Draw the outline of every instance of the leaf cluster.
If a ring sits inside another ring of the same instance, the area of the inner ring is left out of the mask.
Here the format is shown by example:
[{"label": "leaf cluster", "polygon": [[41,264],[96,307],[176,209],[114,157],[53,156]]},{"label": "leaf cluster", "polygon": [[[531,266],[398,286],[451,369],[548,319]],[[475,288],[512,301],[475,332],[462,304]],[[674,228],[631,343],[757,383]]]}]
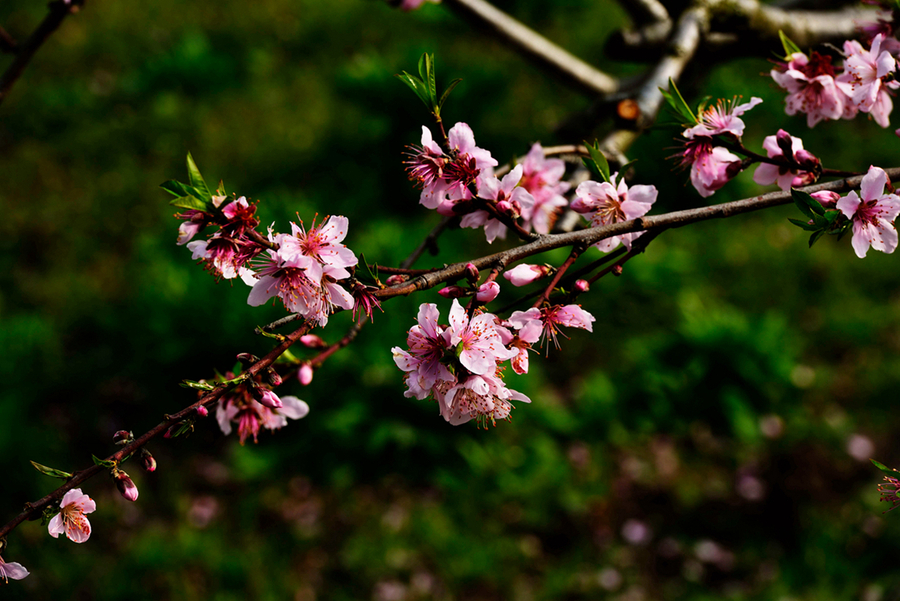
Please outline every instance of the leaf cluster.
[{"label": "leaf cluster", "polygon": [[408,85],[417,95],[436,118],[440,119],[440,112],[451,91],[463,80],[459,78],[453,80],[438,98],[433,54],[424,53],[418,62],[418,77],[405,71],[395,76]]},{"label": "leaf cluster", "polygon": [[789,218],[790,222],[806,231],[812,232],[809,242],[811,248],[825,233],[837,235],[840,240],[852,226],[850,220],[846,219],[841,211],[837,209],[827,209],[807,192],[791,188],[792,200],[798,208],[808,219],[807,221]]},{"label": "leaf cluster", "polygon": [[[190,153],[188,153],[186,159],[189,181],[188,185],[176,180],[168,180],[159,186],[171,194],[176,197],[170,201],[170,205],[187,209],[192,209],[212,213],[218,209],[217,205],[213,201],[213,196]],[[221,180],[215,192],[219,196],[225,196],[224,184]]]}]

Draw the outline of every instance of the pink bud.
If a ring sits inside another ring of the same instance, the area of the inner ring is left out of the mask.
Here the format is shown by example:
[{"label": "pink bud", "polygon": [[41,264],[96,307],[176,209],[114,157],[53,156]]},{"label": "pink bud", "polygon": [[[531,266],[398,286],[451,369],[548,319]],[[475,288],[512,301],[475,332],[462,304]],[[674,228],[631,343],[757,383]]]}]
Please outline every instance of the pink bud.
[{"label": "pink bud", "polygon": [[113,442],[118,445],[125,445],[133,440],[133,435],[130,431],[121,430],[116,432],[113,436]]},{"label": "pink bud", "polygon": [[250,353],[241,353],[237,355],[237,359],[245,363],[256,363],[260,359],[258,357]]},{"label": "pink bud", "polygon": [[526,285],[546,276],[549,272],[548,268],[544,266],[531,265],[525,264],[520,264],[511,270],[504,272],[503,277],[510,281],[513,285],[518,287]]},{"label": "pink bud", "polygon": [[197,414],[201,417],[207,417],[208,415],[208,411],[206,407],[202,405],[201,405],[196,408],[196,410]]},{"label": "pink bud", "polygon": [[574,286],[575,290],[581,293],[587,292],[589,289],[589,284],[585,279],[580,279],[575,282]]},{"label": "pink bud", "polygon": [[621,265],[615,265],[612,270],[611,272],[614,276],[618,276],[622,274],[623,272],[623,266]]},{"label": "pink bud", "polygon": [[391,286],[403,283],[408,280],[408,276],[403,274],[396,274],[388,277],[385,283],[389,286]]},{"label": "pink bud", "polygon": [[784,157],[791,160],[794,156],[792,146],[792,138],[789,133],[782,129],[779,129],[776,135],[776,143],[782,151]]},{"label": "pink bud", "polygon": [[470,282],[477,282],[479,275],[479,271],[473,263],[467,263],[465,267],[465,274],[467,278]]},{"label": "pink bud", "polygon": [[137,500],[139,492],[133,481],[131,479],[126,472],[119,470],[115,470],[114,477],[116,481],[116,486],[124,498],[133,502]]},{"label": "pink bud", "polygon": [[306,362],[299,367],[297,375],[298,381],[305,386],[311,383],[313,376],[314,371],[310,363]]},{"label": "pink bud", "polygon": [[454,285],[446,287],[438,291],[439,294],[445,298],[459,298],[465,296],[469,293],[469,289]]},{"label": "pink bud", "polygon": [[317,335],[313,334],[306,334],[300,338],[300,342],[309,348],[324,348],[326,345],[325,341]]},{"label": "pink bud", "polygon": [[818,202],[824,206],[832,206],[840,199],[840,195],[833,191],[819,191],[810,194],[811,197],[815,198]]},{"label": "pink bud", "polygon": [[276,387],[280,385],[283,381],[281,376],[271,367],[267,369],[267,377],[269,384]]},{"label": "pink bud", "polygon": [[486,303],[495,299],[498,295],[500,291],[500,286],[494,280],[481,285],[476,294],[476,300]]},{"label": "pink bud", "polygon": [[148,472],[152,472],[156,470],[157,464],[155,459],[150,452],[143,448],[142,447],[140,460],[143,469]]},{"label": "pink bud", "polygon": [[807,150],[801,149],[795,153],[795,160],[802,166],[807,169],[812,170],[816,168],[820,164],[820,160]]},{"label": "pink bud", "polygon": [[265,406],[274,409],[278,409],[284,406],[280,398],[273,392],[271,390],[257,389],[262,392],[256,400]]},{"label": "pink bud", "polygon": [[501,213],[506,213],[508,214],[513,212],[513,205],[508,201],[505,200],[498,202],[496,206],[497,210]]}]

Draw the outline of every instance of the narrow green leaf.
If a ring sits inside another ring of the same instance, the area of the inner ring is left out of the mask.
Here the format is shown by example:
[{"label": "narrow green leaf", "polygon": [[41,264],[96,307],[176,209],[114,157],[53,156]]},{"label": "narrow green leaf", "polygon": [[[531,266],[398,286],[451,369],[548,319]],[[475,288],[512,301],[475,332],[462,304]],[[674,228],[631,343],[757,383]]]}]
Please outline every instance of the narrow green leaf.
[{"label": "narrow green leaf", "polygon": [[201,200],[206,200],[203,196],[201,192],[192,186],[173,180],[168,180],[159,186],[174,196],[178,197],[187,196],[193,196]]},{"label": "narrow green leaf", "polygon": [[68,479],[72,477],[72,474],[64,471],[53,468],[37,463],[33,461],[30,461],[34,468],[43,474],[51,477],[63,479]]},{"label": "narrow green leaf", "polygon": [[900,473],[896,470],[889,468],[885,465],[875,460],[870,458],[871,463],[881,471],[888,476],[892,478],[900,478]]},{"label": "narrow green leaf", "polygon": [[624,177],[624,175],[632,165],[638,161],[638,159],[634,159],[621,166],[618,172],[621,176],[622,177]]},{"label": "narrow green leaf", "polygon": [[815,231],[819,229],[813,224],[811,224],[806,221],[799,220],[791,218],[788,218],[790,222],[799,227],[800,227],[806,231]]},{"label": "narrow green leaf", "polygon": [[436,82],[436,75],[434,67],[434,59],[433,54],[426,54],[426,75],[423,79],[426,84],[432,110],[434,111],[438,110],[438,104]]},{"label": "narrow green leaf", "polygon": [[586,142],[584,142],[590,157],[581,159],[588,169],[600,176],[606,182],[610,182],[610,176],[609,165],[605,155],[599,150],[599,145],[593,146]]},{"label": "narrow green leaf", "polygon": [[170,205],[187,209],[193,209],[203,211],[208,211],[208,207],[207,203],[193,196],[183,196],[170,201]]},{"label": "narrow green leaf", "polygon": [[116,467],[116,462],[107,460],[103,460],[99,458],[92,454],[92,458],[94,463],[99,466],[106,467]]},{"label": "narrow green leaf", "polygon": [[220,180],[216,190],[217,195],[221,196],[225,196],[227,195],[224,184],[223,180]]},{"label": "narrow green leaf", "polygon": [[792,198],[800,210],[809,217],[814,217],[814,215],[824,216],[825,212],[825,208],[815,199],[809,194],[809,193],[792,188],[791,191]]},{"label": "narrow green leaf", "polygon": [[190,184],[201,194],[200,198],[203,200],[208,200],[211,196],[208,188],[190,152],[187,155],[187,166]]},{"label": "narrow green leaf", "polygon": [[429,109],[431,108],[424,82],[423,82],[418,78],[405,72],[394,75],[409,86]]},{"label": "narrow green leaf", "polygon": [[209,391],[214,390],[215,387],[207,383],[203,383],[186,379],[179,383],[180,386],[187,388],[205,391]]},{"label": "narrow green leaf", "polygon": [[785,52],[785,59],[788,60],[791,55],[795,53],[802,53],[802,50],[791,40],[786,36],[782,30],[779,30],[779,37]]},{"label": "narrow green leaf", "polygon": [[438,103],[438,110],[442,109],[442,108],[450,93],[462,80],[461,78],[457,78],[450,83],[443,93]]},{"label": "narrow green leaf", "polygon": [[669,90],[667,93],[671,99],[670,103],[679,114],[686,118],[686,120],[693,123],[697,122],[697,119],[690,106],[684,99],[677,87],[673,79],[669,77]]},{"label": "narrow green leaf", "polygon": [[811,248],[825,232],[824,230],[818,230],[812,234],[809,240],[809,247]]}]

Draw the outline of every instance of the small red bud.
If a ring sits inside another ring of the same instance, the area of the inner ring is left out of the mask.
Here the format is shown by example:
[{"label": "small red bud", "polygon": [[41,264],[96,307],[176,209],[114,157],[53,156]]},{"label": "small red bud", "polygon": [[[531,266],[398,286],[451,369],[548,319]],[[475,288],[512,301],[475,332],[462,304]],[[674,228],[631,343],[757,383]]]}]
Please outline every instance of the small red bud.
[{"label": "small red bud", "polygon": [[325,341],[317,335],[313,334],[306,334],[300,338],[300,342],[309,348],[323,348],[327,346]]},{"label": "small red bud", "polygon": [[612,274],[615,276],[618,276],[622,274],[623,270],[623,266],[621,265],[615,265],[612,270]]},{"label": "small red bud", "polygon": [[152,472],[156,470],[157,464],[155,459],[150,452],[143,448],[142,447],[140,460],[142,466],[144,470],[148,472]]},{"label": "small red bud", "polygon": [[408,276],[403,274],[395,274],[387,277],[386,284],[389,286],[391,286],[403,283],[408,280]]},{"label": "small red bud", "polygon": [[581,293],[587,292],[589,289],[589,283],[583,279],[579,279],[574,283],[575,290]]},{"label": "small red bud", "polygon": [[439,294],[445,298],[453,299],[454,298],[460,298],[466,296],[470,291],[469,289],[458,286],[448,286],[438,291]]},{"label": "small red bud", "polygon": [[465,269],[465,273],[466,277],[469,281],[473,283],[478,281],[479,277],[479,271],[475,265],[471,262],[466,264]]},{"label": "small red bud", "polygon": [[206,407],[202,405],[201,405],[196,408],[196,410],[197,414],[201,417],[207,417],[208,415],[208,411]]},{"label": "small red bud", "polygon": [[281,377],[272,367],[267,369],[267,378],[270,384],[274,387],[279,386],[283,381]]},{"label": "small red bud", "polygon": [[116,432],[113,436],[113,442],[118,445],[125,445],[133,440],[133,435],[130,431],[121,430]]},{"label": "small red bud", "polygon": [[258,357],[250,353],[241,353],[237,355],[237,359],[245,363],[255,363],[259,361]]}]

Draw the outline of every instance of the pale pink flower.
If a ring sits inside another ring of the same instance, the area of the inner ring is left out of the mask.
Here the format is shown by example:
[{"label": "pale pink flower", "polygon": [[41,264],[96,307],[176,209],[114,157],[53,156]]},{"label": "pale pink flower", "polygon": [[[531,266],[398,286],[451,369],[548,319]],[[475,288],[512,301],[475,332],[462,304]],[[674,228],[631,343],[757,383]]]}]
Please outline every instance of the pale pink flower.
[{"label": "pale pink flower", "polygon": [[498,283],[494,281],[487,282],[478,287],[475,297],[477,301],[484,303],[492,301],[499,295],[500,287]]},{"label": "pale pink flower", "polygon": [[495,372],[498,363],[511,358],[518,353],[507,350],[502,342],[495,316],[489,313],[477,313],[470,319],[458,301],[454,299],[449,315],[450,327],[450,344],[457,347],[456,352],[460,362],[467,370],[476,375],[482,375]]},{"label": "pale pink flower", "polygon": [[282,407],[275,409],[268,408],[254,400],[248,394],[241,393],[224,397],[219,401],[216,412],[216,417],[221,430],[225,436],[232,432],[232,423],[236,423],[238,427],[238,434],[242,445],[251,435],[256,443],[259,430],[262,426],[272,431],[287,426],[288,419],[301,419],[309,413],[309,406],[303,401],[293,396],[281,397]]},{"label": "pale pink flower", "polygon": [[320,265],[330,265],[334,267],[346,268],[358,265],[358,259],[352,251],[340,242],[346,237],[349,224],[348,218],[343,216],[331,216],[317,228],[314,221],[312,228],[307,233],[302,224],[291,223],[292,235],[276,235],[276,240],[279,245],[279,253],[284,261],[290,262],[300,255],[309,257],[312,261],[307,274],[312,280],[318,282],[321,278],[321,274],[316,267]]},{"label": "pale pink flower", "polygon": [[[635,219],[644,215],[648,212],[655,201],[658,193],[654,185],[637,185],[629,188],[622,177],[616,185],[617,174],[613,174],[608,182],[598,183],[590,180],[581,183],[576,190],[576,199],[570,207],[578,213],[591,213],[591,227],[597,227]],[[621,241],[629,251],[633,241],[644,232],[634,232],[611,237],[600,241],[592,245],[604,252],[608,252],[616,248]]]},{"label": "pale pink flower", "polygon": [[[753,181],[761,185],[769,185],[775,182],[782,190],[787,191],[794,187],[800,187],[812,183],[816,178],[815,172],[789,168],[784,165],[776,165],[768,163],[760,163],[754,173]],[[768,136],[764,139],[763,146],[769,158],[786,157],[786,151],[790,151],[789,160],[800,162],[805,161],[811,168],[818,163],[818,159],[803,149],[803,144],[801,139],[791,136],[785,130],[779,130],[777,135]]]},{"label": "pale pink flower", "polygon": [[438,401],[442,417],[452,425],[459,425],[474,419],[486,428],[488,422],[494,425],[497,419],[508,419],[513,406],[511,401],[531,402],[529,398],[522,393],[506,388],[502,379],[495,374],[471,375],[461,382],[442,382],[434,394]]},{"label": "pale pink flower", "polygon": [[548,267],[528,264],[519,264],[514,268],[503,273],[503,277],[509,281],[513,285],[519,287],[527,285],[548,275],[550,271]]},{"label": "pale pink flower", "polygon": [[426,303],[420,306],[417,319],[418,324],[409,329],[407,341],[409,352],[394,346],[392,352],[395,363],[403,371],[407,373],[406,379],[408,388],[403,396],[425,399],[431,392],[437,381],[455,381],[455,377],[441,361],[450,346],[450,332],[438,324],[439,314],[436,304]]},{"label": "pale pink flower", "polygon": [[[493,176],[480,178],[478,186],[478,196],[483,199],[495,201],[499,210],[506,210],[507,214],[514,218],[521,216],[526,220],[531,216],[534,205],[534,197],[523,188],[517,186],[522,176],[523,170],[522,165],[518,165],[500,180]],[[505,238],[507,227],[497,219],[491,218],[485,210],[478,210],[464,215],[460,223],[460,227],[471,228],[485,227],[486,240],[491,244],[496,237]]]},{"label": "pale pink flower", "polygon": [[580,328],[592,333],[592,323],[596,320],[593,316],[578,305],[555,305],[541,309],[534,307],[526,311],[516,311],[509,317],[508,324],[519,332],[519,338],[534,343],[542,334],[546,345],[552,340],[555,347],[559,349],[558,336],[561,332],[560,326]]},{"label": "pale pink flower", "polygon": [[565,172],[565,163],[560,159],[546,159],[541,144],[535,143],[522,163],[523,173],[519,185],[532,195],[534,199],[534,205],[530,216],[522,226],[526,229],[531,229],[540,234],[548,234],[552,227],[561,208],[565,207],[568,203],[562,195],[571,188],[569,183],[560,181]]},{"label": "pale pink flower", "polygon": [[770,74],[774,81],[788,92],[785,109],[786,114],[793,115],[799,112],[806,114],[808,127],[812,128],[820,121],[824,119],[838,120],[844,113],[844,105],[848,98],[835,82],[835,71],[830,56],[813,51],[809,58],[803,53],[794,53],[789,58],[789,62],[781,67],[771,70]]},{"label": "pale pink flower", "polygon": [[60,512],[49,521],[49,533],[56,539],[60,533],[65,533],[68,538],[78,544],[87,541],[91,533],[91,526],[85,514],[95,511],[96,505],[94,501],[79,488],[70,490],[63,497],[60,504]]},{"label": "pale pink flower", "polygon": [[892,102],[887,90],[888,86],[895,89],[900,85],[897,81],[884,82],[884,78],[893,73],[896,67],[896,59],[886,50],[880,50],[884,34],[878,34],[872,41],[870,50],[865,50],[860,43],[854,40],[845,42],[844,51],[847,56],[844,63],[845,73],[838,79],[851,85],[851,101],[862,112],[869,113],[880,126],[889,127],[889,115],[892,109]]},{"label": "pale pink flower", "polygon": [[900,197],[894,194],[883,194],[888,181],[886,173],[880,168],[871,165],[861,184],[861,197],[853,190],[835,204],[852,223],[853,234],[852,245],[858,257],[864,258],[870,246],[875,249],[890,254],[895,250],[898,244],[898,235],[893,223],[900,212]]},{"label": "pale pink flower", "polygon": [[29,571],[20,564],[16,562],[5,562],[0,556],[0,577],[4,582],[8,582],[9,579],[16,580],[21,580],[29,575]]},{"label": "pale pink flower", "polygon": [[701,196],[705,198],[710,196],[741,172],[742,164],[741,158],[720,146],[713,147],[709,138],[699,136],[685,143],[685,149],[682,155],[682,166],[691,166],[690,179],[692,184]]},{"label": "pale pink flower", "polygon": [[730,102],[719,100],[715,105],[708,107],[699,115],[698,124],[691,128],[686,129],[682,134],[689,139],[699,136],[711,137],[717,135],[728,134],[741,138],[745,125],[739,117],[752,108],[762,102],[761,98],[753,97],[749,103],[737,105],[737,97]]}]

